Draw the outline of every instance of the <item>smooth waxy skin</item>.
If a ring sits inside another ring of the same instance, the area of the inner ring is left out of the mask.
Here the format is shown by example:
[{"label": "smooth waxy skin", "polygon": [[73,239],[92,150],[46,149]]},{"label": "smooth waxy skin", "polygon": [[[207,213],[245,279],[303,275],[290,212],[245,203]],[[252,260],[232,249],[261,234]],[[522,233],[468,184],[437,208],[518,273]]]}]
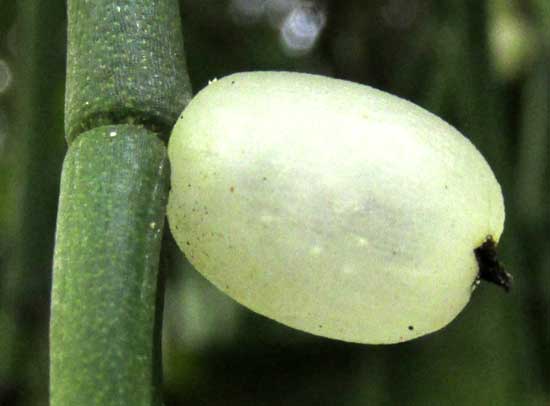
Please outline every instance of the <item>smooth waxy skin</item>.
[{"label": "smooth waxy skin", "polygon": [[253,310],[292,327],[323,336],[360,343],[392,343],[404,341],[438,330],[453,320],[469,300],[479,269],[473,252],[490,234],[497,242],[503,230],[504,206],[500,187],[484,158],[466,138],[439,118],[409,102],[370,87],[313,75],[277,72],[238,73],[212,83],[194,98],[175,126],[169,146],[172,176],[168,213],[170,227],[180,247],[197,270],[234,299]]}]

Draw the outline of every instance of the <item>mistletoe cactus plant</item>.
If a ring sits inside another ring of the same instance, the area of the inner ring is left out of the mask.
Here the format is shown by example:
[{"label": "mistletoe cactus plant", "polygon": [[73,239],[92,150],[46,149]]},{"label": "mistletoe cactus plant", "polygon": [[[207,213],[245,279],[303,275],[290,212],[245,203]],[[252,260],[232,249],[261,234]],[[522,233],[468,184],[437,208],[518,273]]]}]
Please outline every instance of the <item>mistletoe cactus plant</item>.
[{"label": "mistletoe cactus plant", "polygon": [[[68,0],[69,37],[65,129],[69,148],[63,167],[55,252],[51,324],[51,405],[160,405],[161,366],[159,340],[161,317],[158,268],[162,234],[167,205],[171,231],[192,264],[224,292],[251,309],[297,329],[340,340],[376,344],[403,342],[443,328],[464,308],[480,278],[509,288],[510,277],[496,260],[495,249],[504,226],[504,206],[500,186],[484,158],[468,140],[447,123],[410,102],[366,86],[313,75],[279,72],[240,73],[215,81],[197,95],[184,111],[191,96],[184,55],[177,0]],[[168,155],[165,144],[172,131]],[[168,197],[171,172],[172,191]]]}]

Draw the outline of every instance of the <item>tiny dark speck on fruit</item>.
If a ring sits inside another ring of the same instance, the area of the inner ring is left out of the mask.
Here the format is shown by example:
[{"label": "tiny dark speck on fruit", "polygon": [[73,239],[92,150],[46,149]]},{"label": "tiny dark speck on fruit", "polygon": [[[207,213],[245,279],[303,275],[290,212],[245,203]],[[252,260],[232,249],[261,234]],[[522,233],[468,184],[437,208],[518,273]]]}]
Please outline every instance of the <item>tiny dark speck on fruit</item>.
[{"label": "tiny dark speck on fruit", "polygon": [[233,193],[235,189],[234,186],[231,186],[229,190],[230,190],[231,193]]},{"label": "tiny dark speck on fruit", "polygon": [[409,324],[408,328],[410,331],[414,330],[414,326],[410,325]]},{"label": "tiny dark speck on fruit", "polygon": [[232,80],[231,85],[234,85],[235,83],[235,81],[233,81]]},{"label": "tiny dark speck on fruit", "polygon": [[188,241],[186,241],[186,245],[188,245],[189,247],[190,243],[189,241]]}]

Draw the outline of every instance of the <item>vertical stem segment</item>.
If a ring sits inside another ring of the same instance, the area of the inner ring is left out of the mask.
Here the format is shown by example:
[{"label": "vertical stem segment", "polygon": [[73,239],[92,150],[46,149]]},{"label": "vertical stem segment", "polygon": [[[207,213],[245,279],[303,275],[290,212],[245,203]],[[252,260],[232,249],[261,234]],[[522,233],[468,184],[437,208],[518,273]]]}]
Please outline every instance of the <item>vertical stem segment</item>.
[{"label": "vertical stem segment", "polygon": [[159,256],[168,184],[168,166],[165,147],[154,133],[131,126],[103,126],[85,133],[74,142],[65,160],[62,178],[54,266],[54,284],[52,297],[51,344],[51,404],[56,406],[75,405],[150,405],[158,402],[153,373],[155,358],[153,343],[153,333],[155,322],[155,302]]},{"label": "vertical stem segment", "polygon": [[68,54],[65,111],[65,132],[70,145],[63,169],[54,261],[54,276],[52,293],[50,387],[52,406],[157,405],[161,403],[159,391],[160,352],[158,335],[162,310],[155,308],[162,293],[157,290],[158,265],[168,186],[166,148],[158,136],[167,135],[190,97],[190,87],[185,64],[178,0],[68,0]]},{"label": "vertical stem segment", "polygon": [[160,133],[168,134],[178,116],[190,98],[191,91],[185,62],[178,0],[68,0],[68,51],[65,130],[69,142],[82,132],[103,125],[122,123],[140,123]]}]

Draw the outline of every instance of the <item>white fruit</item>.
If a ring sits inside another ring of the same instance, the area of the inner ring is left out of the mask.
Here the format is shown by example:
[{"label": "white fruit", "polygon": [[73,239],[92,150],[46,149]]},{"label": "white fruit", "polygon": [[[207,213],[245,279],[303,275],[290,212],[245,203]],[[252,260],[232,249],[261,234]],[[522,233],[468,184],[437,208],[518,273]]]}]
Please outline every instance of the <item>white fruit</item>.
[{"label": "white fruit", "polygon": [[479,270],[474,251],[490,235],[497,242],[503,230],[504,206],[500,187],[484,158],[466,138],[445,122],[412,103],[370,87],[314,75],[277,72],[238,73],[211,83],[193,99],[175,126],[169,146],[173,182],[168,207],[169,224],[177,242],[195,268],[220,289],[250,309],[292,327],[318,335],[359,343],[393,343],[407,340],[438,330],[453,320],[469,300]]}]

